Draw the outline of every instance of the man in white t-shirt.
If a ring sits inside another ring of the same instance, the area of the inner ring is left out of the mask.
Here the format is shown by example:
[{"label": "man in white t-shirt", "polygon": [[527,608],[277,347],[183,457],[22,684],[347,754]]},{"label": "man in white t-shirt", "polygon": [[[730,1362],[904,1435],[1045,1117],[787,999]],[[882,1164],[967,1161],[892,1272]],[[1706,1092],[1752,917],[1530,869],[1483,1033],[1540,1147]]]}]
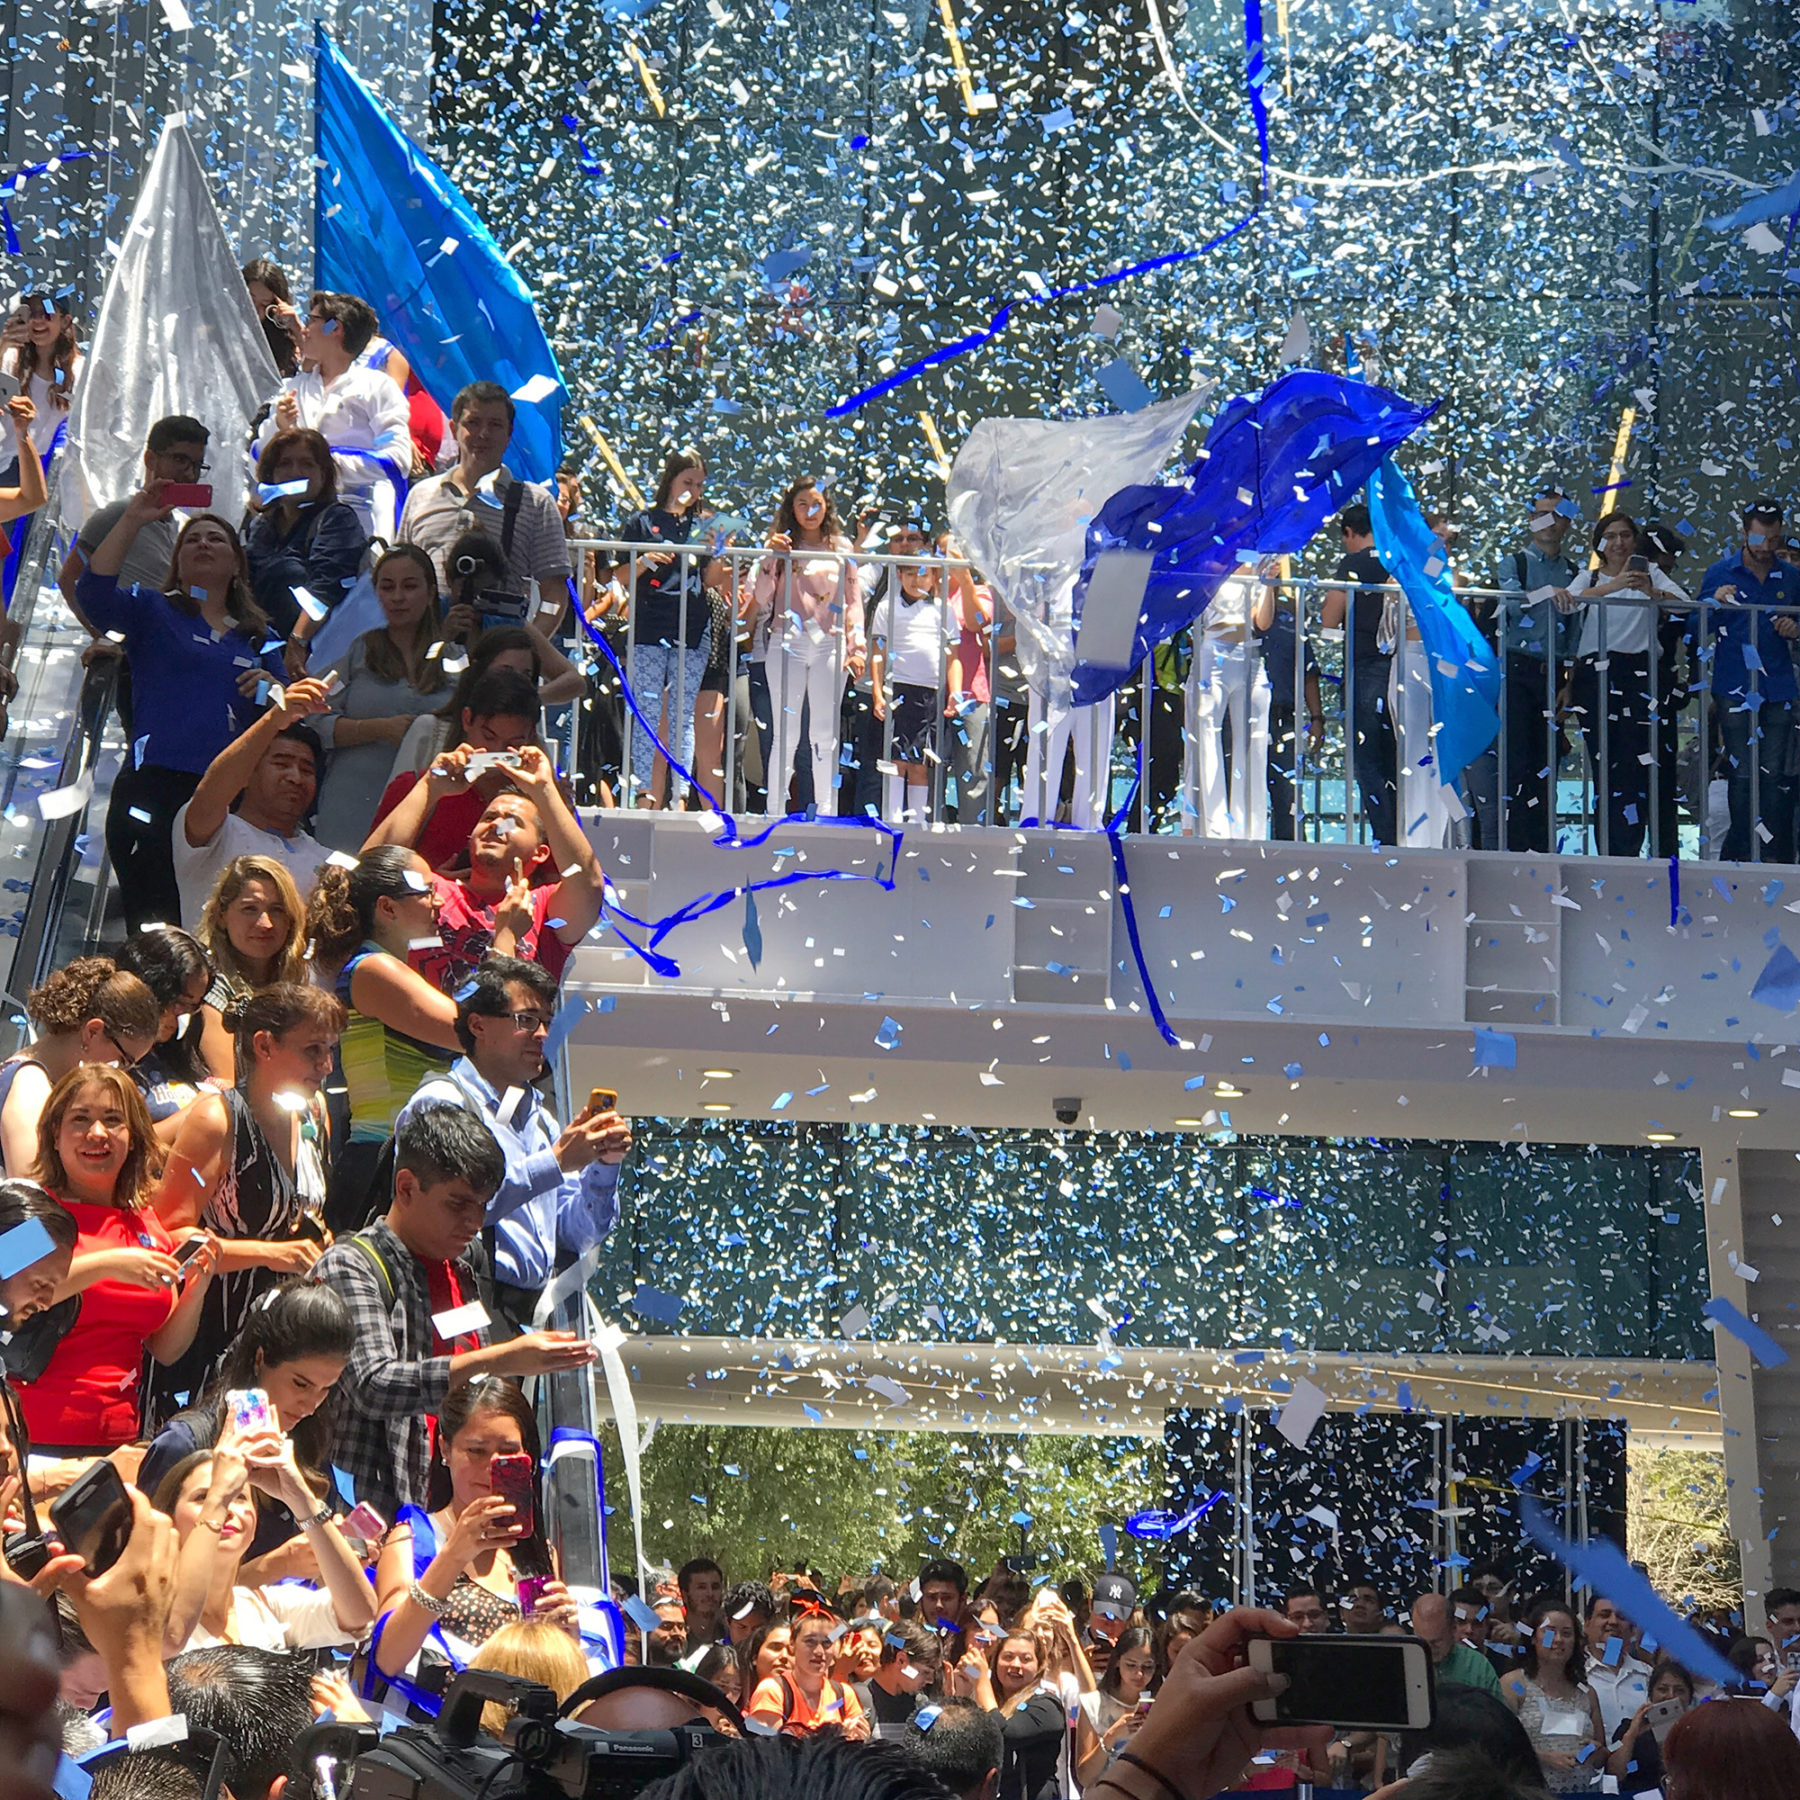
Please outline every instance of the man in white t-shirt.
[{"label": "man in white t-shirt", "polygon": [[316,798],[324,751],[316,734],[302,722],[307,716],[328,710],[327,682],[309,677],[272,692],[273,705],[213,760],[189,802],[178,811],[173,822],[173,860],[181,898],[182,924],[195,929],[218,874],[235,858],[248,854],[266,855],[288,868],[304,900],[330,851],[301,827]]}]

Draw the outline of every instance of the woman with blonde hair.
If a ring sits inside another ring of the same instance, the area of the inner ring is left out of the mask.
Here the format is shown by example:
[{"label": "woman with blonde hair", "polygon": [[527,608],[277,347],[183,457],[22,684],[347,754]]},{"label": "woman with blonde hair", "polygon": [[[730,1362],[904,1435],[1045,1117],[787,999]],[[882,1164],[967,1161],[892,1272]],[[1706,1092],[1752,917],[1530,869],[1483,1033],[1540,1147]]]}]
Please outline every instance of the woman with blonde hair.
[{"label": "woman with blonde hair", "polygon": [[84,1064],[116,1063],[132,1067],[155,1047],[161,1028],[161,1011],[151,989],[137,976],[119,968],[110,957],[81,957],[55,973],[26,997],[26,1013],[37,1033],[32,1044],[0,1066],[0,1167],[17,1174],[29,1168],[38,1156],[38,1122],[51,1090],[67,1073]]},{"label": "woman with blonde hair", "polygon": [[[560,1706],[589,1677],[588,1664],[578,1641],[558,1624],[535,1615],[502,1626],[482,1644],[468,1663],[470,1669],[493,1671],[536,1682],[553,1689]],[[499,1738],[513,1708],[492,1700],[483,1707],[481,1730]]]},{"label": "woman with blonde hair", "polygon": [[202,1003],[202,1056],[215,1078],[228,1084],[236,1080],[234,1034],[224,1021],[227,1010],[257,990],[279,982],[304,984],[308,978],[305,956],[306,913],[291,874],[281,862],[259,853],[234,858],[219,874],[202,912],[195,934],[213,962],[213,977]]},{"label": "woman with blonde hair", "polygon": [[209,1233],[183,1233],[202,1240],[185,1262],[176,1261],[176,1241],[149,1204],[162,1158],[143,1099],[126,1072],[103,1064],[73,1068],[51,1091],[39,1122],[39,1157],[29,1174],[74,1216],[79,1234],[70,1272],[55,1290],[58,1302],[80,1292],[82,1307],[39,1376],[22,1385],[21,1399],[34,1446],[50,1456],[104,1455],[139,1436],[139,1382],[146,1349],[157,1362],[174,1362],[191,1344],[218,1260],[218,1245]]}]

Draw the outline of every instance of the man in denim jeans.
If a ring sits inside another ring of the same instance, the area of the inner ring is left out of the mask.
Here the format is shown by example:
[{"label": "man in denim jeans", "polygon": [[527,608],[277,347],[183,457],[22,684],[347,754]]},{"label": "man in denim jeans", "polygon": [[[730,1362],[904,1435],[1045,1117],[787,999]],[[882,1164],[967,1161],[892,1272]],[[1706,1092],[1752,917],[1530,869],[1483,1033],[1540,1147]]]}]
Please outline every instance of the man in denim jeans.
[{"label": "man in denim jeans", "polygon": [[1561,664],[1571,651],[1574,621],[1556,610],[1548,591],[1574,580],[1577,567],[1562,551],[1575,507],[1556,485],[1540,482],[1532,497],[1527,544],[1502,558],[1495,585],[1501,592],[1493,621],[1481,621],[1505,656],[1505,760],[1503,821],[1490,848],[1545,853],[1551,848],[1554,825],[1556,764],[1554,711]]},{"label": "man in denim jeans", "polygon": [[[1759,495],[1744,510],[1741,549],[1711,565],[1702,580],[1698,599],[1715,603],[1704,615],[1697,609],[1692,626],[1724,740],[1730,823],[1723,850],[1724,860],[1749,861],[1754,853],[1762,861],[1792,862],[1795,842],[1793,778],[1787,773],[1797,686],[1789,641],[1800,634],[1795,615],[1740,611],[1749,607],[1800,607],[1800,570],[1775,558],[1782,540],[1783,508],[1778,500]],[[1758,745],[1754,766],[1758,805],[1752,808],[1752,741]],[[1705,638],[1711,638],[1710,663]]]}]

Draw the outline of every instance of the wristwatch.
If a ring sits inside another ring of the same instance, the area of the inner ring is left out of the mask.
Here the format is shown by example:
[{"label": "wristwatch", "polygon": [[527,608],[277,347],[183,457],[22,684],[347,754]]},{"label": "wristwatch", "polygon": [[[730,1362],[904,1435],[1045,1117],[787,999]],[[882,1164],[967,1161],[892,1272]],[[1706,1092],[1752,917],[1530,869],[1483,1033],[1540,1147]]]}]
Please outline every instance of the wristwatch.
[{"label": "wristwatch", "polygon": [[331,1504],[325,1503],[312,1515],[297,1519],[296,1523],[301,1532],[329,1523],[333,1516]]},{"label": "wristwatch", "polygon": [[415,1578],[408,1590],[408,1598],[423,1611],[434,1618],[442,1615],[448,1602],[430,1595]]}]

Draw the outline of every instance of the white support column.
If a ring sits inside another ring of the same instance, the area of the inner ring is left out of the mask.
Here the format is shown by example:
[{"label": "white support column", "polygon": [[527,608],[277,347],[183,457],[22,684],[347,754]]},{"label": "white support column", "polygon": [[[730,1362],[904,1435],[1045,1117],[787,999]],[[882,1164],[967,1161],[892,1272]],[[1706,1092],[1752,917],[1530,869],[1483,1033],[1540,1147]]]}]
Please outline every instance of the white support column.
[{"label": "white support column", "polygon": [[[1757,1418],[1753,1360],[1747,1347],[1733,1334],[1719,1329],[1714,1333],[1719,1408],[1722,1420],[1729,1521],[1740,1551],[1746,1616],[1760,1618],[1759,1599],[1773,1584]],[[1704,1215],[1710,1292],[1748,1313],[1752,1308],[1749,1286],[1738,1269],[1745,1257],[1743,1197],[1736,1146],[1706,1143],[1701,1146]]]}]

